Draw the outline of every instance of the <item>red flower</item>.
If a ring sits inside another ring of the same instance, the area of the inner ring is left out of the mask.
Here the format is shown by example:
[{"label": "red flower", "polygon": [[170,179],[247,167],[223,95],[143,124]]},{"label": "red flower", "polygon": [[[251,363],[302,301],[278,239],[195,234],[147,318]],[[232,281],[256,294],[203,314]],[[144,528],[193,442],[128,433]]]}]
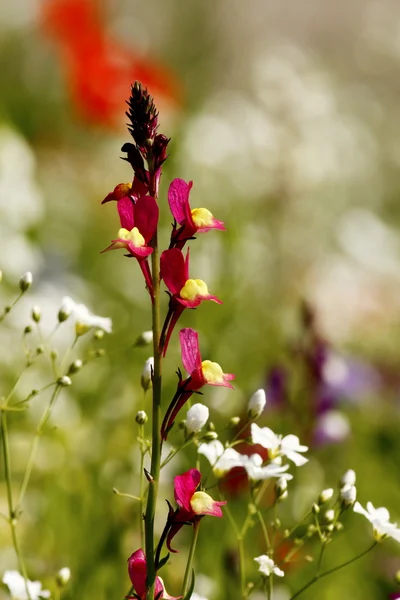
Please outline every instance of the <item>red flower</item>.
[{"label": "red flower", "polygon": [[190,470],[174,478],[174,494],[178,509],[169,516],[171,527],[167,537],[167,547],[172,552],[176,552],[170,545],[173,538],[180,529],[186,524],[193,524],[201,518],[206,515],[222,517],[223,515],[220,507],[226,504],[226,501],[221,502],[215,501],[206,493],[199,490],[201,479],[201,473],[196,469],[190,469]]},{"label": "red flower", "polygon": [[193,309],[197,307],[205,300],[211,300],[219,304],[223,304],[217,297],[209,294],[207,285],[202,279],[189,279],[189,249],[185,259],[180,249],[173,248],[163,252],[160,261],[160,269],[161,277],[164,281],[171,294],[168,313],[164,325],[160,343],[165,357],[170,337],[175,325],[185,308]]},{"label": "red flower", "polygon": [[161,435],[163,440],[167,439],[168,432],[172,427],[177,415],[183,406],[191,396],[193,392],[197,391],[205,385],[222,386],[234,389],[230,382],[234,379],[235,375],[223,372],[219,364],[208,360],[202,361],[199,347],[198,334],[194,329],[186,328],[181,330],[179,335],[181,347],[182,362],[186,370],[190,376],[186,379],[179,382],[177,392],[166,412],[161,429]]},{"label": "red flower", "polygon": [[139,80],[150,90],[153,96],[162,97],[176,106],[181,95],[179,83],[171,70],[152,59],[144,56],[109,35],[104,25],[97,0],[49,0],[43,4],[42,20],[45,32],[56,41],[72,100],[84,118],[91,122],[113,127],[121,121],[121,110],[124,105],[126,93],[132,81]]},{"label": "red flower", "polygon": [[181,227],[178,229],[174,228],[171,237],[171,242],[170,247],[182,248],[188,239],[190,239],[197,233],[202,233],[214,229],[225,230],[224,223],[215,219],[211,212],[205,208],[190,209],[189,196],[193,182],[186,183],[184,180],[177,178],[170,183],[168,194],[168,199],[171,212],[175,220]]},{"label": "red flower", "polygon": [[[152,280],[147,258],[154,250],[149,244],[153,237],[157,227],[159,210],[156,201],[150,196],[140,196],[135,204],[130,194],[117,198],[118,194],[117,187],[112,194],[115,198],[107,196],[106,200],[117,199],[117,201],[117,207],[120,219],[121,228],[118,232],[118,237],[103,252],[111,250],[123,248],[127,250],[129,254],[137,259],[144,276],[151,297],[153,297]],[[126,189],[121,189],[119,195],[126,192]],[[130,184],[121,184],[125,186]]]},{"label": "red flower", "polygon": [[132,185],[130,182],[126,183],[121,183],[116,186],[113,191],[106,196],[102,202],[102,204],[106,203],[110,201],[118,201],[127,196],[131,198],[135,201],[138,200],[139,197],[148,195],[148,187],[143,183],[136,177],[134,177]]},{"label": "red flower", "polygon": [[[147,572],[147,564],[145,555],[142,549],[139,549],[131,555],[128,561],[128,570],[131,581],[137,595],[141,600],[146,600],[147,588],[146,582]],[[162,580],[160,577],[156,577],[154,591],[154,599],[179,600],[181,597],[171,597],[166,591]],[[131,596],[128,598],[136,598]]]}]

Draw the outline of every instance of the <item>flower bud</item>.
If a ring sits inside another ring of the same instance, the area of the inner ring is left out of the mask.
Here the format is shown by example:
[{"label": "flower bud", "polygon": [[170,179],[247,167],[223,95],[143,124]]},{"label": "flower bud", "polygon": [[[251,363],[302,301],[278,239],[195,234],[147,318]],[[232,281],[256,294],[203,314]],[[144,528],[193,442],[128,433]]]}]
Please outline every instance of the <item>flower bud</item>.
[{"label": "flower bud", "polygon": [[32,309],[31,315],[34,322],[39,323],[41,316],[41,312],[40,307],[36,306],[35,305]]},{"label": "flower bud", "polygon": [[82,360],[78,359],[76,360],[70,364],[68,371],[68,375],[77,373],[81,368],[82,368],[83,364]]},{"label": "flower bud", "polygon": [[205,441],[212,441],[218,439],[218,434],[214,431],[207,431],[202,438]]},{"label": "flower bud", "polygon": [[153,342],[153,332],[150,330],[141,333],[139,337],[137,339],[134,345],[136,347],[143,347],[149,345]]},{"label": "flower bud", "polygon": [[340,492],[340,496],[341,502],[343,507],[349,507],[353,505],[356,500],[357,495],[357,491],[355,486],[354,485],[346,484],[341,488]]},{"label": "flower bud", "polygon": [[207,425],[207,431],[215,431],[215,426],[213,422],[211,421],[209,421]]},{"label": "flower bud", "polygon": [[135,420],[137,424],[142,425],[146,424],[148,420],[148,417],[145,411],[141,410],[136,414]]},{"label": "flower bud", "polygon": [[200,403],[196,403],[188,410],[186,418],[186,429],[188,434],[194,433],[198,433],[202,429],[206,423],[209,417],[209,409],[204,405]]},{"label": "flower bud", "polygon": [[337,531],[342,531],[343,529],[343,524],[339,521],[335,523],[334,528]]},{"label": "flower bud", "polygon": [[31,333],[32,331],[32,327],[33,326],[29,325],[24,328],[24,334],[26,335]]},{"label": "flower bud", "polygon": [[287,481],[285,478],[281,477],[276,481],[275,486],[275,490],[276,500],[279,501],[285,500],[287,497]]},{"label": "flower bud", "polygon": [[44,345],[39,345],[36,349],[36,353],[39,355],[44,353],[45,352],[45,348]]},{"label": "flower bud", "polygon": [[318,515],[320,511],[320,506],[319,508],[318,504],[314,503],[312,506],[311,510],[314,515]]},{"label": "flower bud", "polygon": [[248,406],[248,417],[253,420],[257,419],[262,413],[265,407],[266,403],[266,395],[264,389],[259,389],[252,395],[249,401]]},{"label": "flower bud", "polygon": [[240,421],[241,420],[239,416],[234,416],[230,418],[229,422],[229,426],[232,427],[237,427],[235,426],[239,425]]},{"label": "flower bud", "polygon": [[94,338],[98,341],[102,340],[103,339],[105,334],[104,330],[100,329],[97,329],[94,334]]},{"label": "flower bud", "polygon": [[334,494],[334,490],[331,488],[329,488],[324,490],[319,494],[318,499],[318,505],[321,505],[326,503],[331,500]]},{"label": "flower bud", "polygon": [[331,523],[334,521],[335,517],[335,511],[332,509],[328,509],[324,514],[324,521],[327,523]]},{"label": "flower bud", "polygon": [[19,287],[22,293],[23,293],[29,289],[32,284],[33,280],[32,273],[28,271],[27,273],[26,273],[20,278],[19,283]]},{"label": "flower bud", "polygon": [[71,577],[71,572],[69,568],[67,567],[63,567],[65,568],[60,569],[56,576],[56,582],[59,587],[65,587],[69,581]]},{"label": "flower bud", "polygon": [[71,385],[72,383],[70,377],[66,376],[62,376],[57,380],[57,384],[63,387],[67,387]]},{"label": "flower bud", "polygon": [[56,359],[57,361],[58,355],[58,351],[56,349],[52,349],[54,350],[51,350],[50,355],[51,360],[55,361]]},{"label": "flower bud", "polygon": [[58,313],[58,319],[59,323],[61,323],[65,321],[69,318],[72,313],[72,311],[70,307],[66,305],[61,307]]},{"label": "flower bud", "polygon": [[151,357],[146,360],[142,373],[141,378],[141,385],[144,391],[147,392],[152,386],[152,380],[154,369],[154,359],[155,358]]},{"label": "flower bud", "polygon": [[343,487],[346,485],[354,486],[356,482],[356,474],[354,470],[350,469],[345,472],[345,473],[340,480],[340,486]]}]

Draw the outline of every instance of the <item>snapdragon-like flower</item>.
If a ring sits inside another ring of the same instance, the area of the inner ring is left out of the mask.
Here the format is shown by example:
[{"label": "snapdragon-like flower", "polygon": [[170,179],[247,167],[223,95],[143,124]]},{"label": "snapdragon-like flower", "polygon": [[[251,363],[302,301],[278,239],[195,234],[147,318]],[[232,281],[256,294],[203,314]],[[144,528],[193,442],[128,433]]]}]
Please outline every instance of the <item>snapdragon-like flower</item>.
[{"label": "snapdragon-like flower", "polygon": [[[127,598],[140,598],[140,600],[146,600],[147,590],[146,578],[147,576],[147,564],[145,555],[142,549],[139,549],[131,555],[128,561],[128,573],[137,596],[130,596]],[[163,581],[160,577],[156,577],[154,589],[154,599],[175,600],[179,598],[171,596],[166,592]]]},{"label": "snapdragon-like flower", "polygon": [[174,511],[170,510],[168,521],[170,528],[167,538],[167,547],[172,552],[177,552],[171,548],[171,541],[181,528],[186,524],[192,524],[204,516],[209,515],[209,516],[222,517],[223,515],[220,507],[226,504],[226,501],[215,501],[205,492],[200,490],[201,474],[197,469],[190,469],[190,470],[174,478],[174,495],[178,508]]},{"label": "snapdragon-like flower", "polygon": [[373,525],[373,533],[375,540],[379,542],[388,537],[394,538],[397,542],[400,542],[400,528],[398,528],[396,524],[389,522],[390,515],[387,509],[383,507],[375,508],[374,507],[371,502],[367,502],[367,510],[364,509],[359,502],[355,502],[353,510],[357,513],[361,514]]},{"label": "snapdragon-like flower", "polygon": [[183,253],[177,247],[163,252],[160,259],[160,274],[166,285],[170,293],[170,300],[168,313],[166,317],[161,338],[161,348],[165,357],[170,337],[180,316],[186,308],[193,309],[198,307],[204,300],[210,300],[222,305],[222,302],[215,296],[210,294],[207,285],[203,280],[197,279],[191,279],[189,275],[189,249],[184,259]]},{"label": "snapdragon-like flower", "polygon": [[188,434],[194,433],[198,433],[202,429],[206,423],[209,417],[209,409],[204,405],[200,403],[196,403],[188,410],[186,418],[186,429]]},{"label": "snapdragon-like flower", "polygon": [[259,565],[259,570],[264,576],[268,577],[274,574],[280,577],[284,577],[284,572],[278,567],[277,567],[272,559],[266,555],[262,555],[254,558],[254,559]]},{"label": "snapdragon-like flower", "polygon": [[167,439],[168,432],[172,427],[178,413],[193,393],[207,384],[215,386],[222,386],[234,389],[230,382],[236,377],[232,374],[223,372],[219,364],[208,360],[202,361],[199,347],[198,334],[194,329],[187,328],[180,331],[180,337],[182,360],[184,366],[189,375],[188,378],[179,382],[177,392],[166,412],[161,429],[161,435],[163,440]]},{"label": "snapdragon-like flower", "polygon": [[76,323],[76,335],[82,335],[94,327],[101,329],[108,333],[112,333],[112,322],[110,318],[101,317],[93,314],[89,310],[84,304],[79,304],[77,303],[69,297],[64,297],[62,300],[62,305],[59,312],[66,315],[73,315]]},{"label": "snapdragon-like flower", "polygon": [[191,239],[197,233],[202,233],[214,229],[225,230],[223,222],[217,220],[207,208],[199,208],[191,209],[189,201],[189,195],[193,182],[186,183],[184,180],[177,178],[171,182],[168,193],[168,199],[171,212],[175,220],[180,226],[179,228],[174,227],[171,237],[170,248],[174,247],[182,249],[187,240]]},{"label": "snapdragon-like flower", "polygon": [[31,600],[39,600],[43,598],[50,598],[51,594],[49,590],[43,590],[41,582],[37,581],[29,581],[25,582],[24,578],[18,571],[13,570],[9,571],[5,571],[2,581],[9,589],[12,600],[28,600],[28,595],[26,590],[26,582],[28,589]]},{"label": "snapdragon-like flower", "polygon": [[126,195],[118,200],[117,205],[121,227],[118,232],[117,237],[103,252],[123,248],[130,253],[128,254],[137,259],[145,279],[146,284],[152,298],[153,297],[152,280],[148,260],[148,256],[154,251],[150,244],[157,228],[159,212],[157,204],[153,197],[149,196],[139,196],[135,203],[130,195]]},{"label": "snapdragon-like flower", "polygon": [[307,451],[309,447],[301,445],[297,436],[291,434],[284,437],[277,435],[270,429],[266,427],[260,428],[257,424],[253,423],[251,426],[251,431],[253,443],[258,444],[267,449],[271,460],[281,457],[286,457],[290,460],[297,466],[302,466],[309,460],[298,453]]}]

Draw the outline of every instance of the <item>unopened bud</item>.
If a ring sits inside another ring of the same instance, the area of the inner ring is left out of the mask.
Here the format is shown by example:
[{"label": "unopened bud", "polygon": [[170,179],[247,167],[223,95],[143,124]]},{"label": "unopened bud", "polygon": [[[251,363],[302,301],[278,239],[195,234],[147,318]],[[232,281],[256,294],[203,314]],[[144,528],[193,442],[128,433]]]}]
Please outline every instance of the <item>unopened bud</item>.
[{"label": "unopened bud", "polygon": [[44,353],[45,351],[45,349],[43,345],[39,345],[36,349],[36,353],[39,355]]},{"label": "unopened bud", "polygon": [[331,500],[334,494],[334,492],[333,488],[329,488],[324,490],[319,494],[318,499],[318,505],[322,505],[326,503]]},{"label": "unopened bud", "polygon": [[154,359],[155,358],[151,357],[146,360],[142,373],[141,378],[141,385],[144,391],[147,392],[152,386],[152,379],[154,371]]},{"label": "unopened bud", "polygon": [[315,533],[317,531],[317,527],[313,524],[309,524],[307,528],[307,535],[308,537],[312,537]]},{"label": "unopened bud", "polygon": [[153,342],[153,333],[151,330],[147,330],[140,334],[136,341],[134,345],[136,347],[143,347],[149,345]]},{"label": "unopened bud", "polygon": [[83,364],[82,360],[78,359],[71,363],[68,370],[68,375],[77,373],[81,368],[82,368]]},{"label": "unopened bud", "polygon": [[282,492],[278,498],[277,496],[277,502],[281,502],[285,501],[288,497],[288,491],[286,490]]},{"label": "unopened bud", "polygon": [[276,481],[275,486],[275,490],[276,498],[277,500],[284,499],[281,497],[283,497],[286,491],[286,498],[287,496],[287,481],[285,478],[281,477]]},{"label": "unopened bud", "polygon": [[336,531],[339,531],[343,530],[343,525],[340,521],[336,522],[334,527]]},{"label": "unopened bud", "polygon": [[59,311],[58,314],[58,319],[59,323],[61,323],[67,320],[70,316],[72,312],[71,308],[67,306],[62,306]]},{"label": "unopened bud", "polygon": [[340,486],[343,487],[346,485],[354,486],[356,482],[356,474],[354,470],[352,469],[347,470],[340,480]]},{"label": "unopened bud", "polygon": [[41,312],[40,307],[36,306],[35,305],[32,309],[31,315],[34,322],[35,321],[38,324],[41,318]]},{"label": "unopened bud", "polygon": [[58,354],[57,350],[53,349],[50,353],[50,357],[53,361],[57,359],[58,358]]},{"label": "unopened bud", "polygon": [[188,434],[194,433],[198,433],[202,429],[206,423],[209,417],[209,409],[204,405],[200,403],[196,403],[188,410],[186,418],[186,429]]},{"label": "unopened bud", "polygon": [[335,530],[335,527],[333,523],[330,523],[326,526],[326,530],[331,533],[332,532]]},{"label": "unopened bud", "polygon": [[141,410],[136,414],[135,420],[137,424],[142,425],[146,424],[148,420],[148,417],[145,411]]},{"label": "unopened bud", "polygon": [[342,505],[342,506],[346,508],[352,506],[356,500],[357,494],[356,486],[347,484],[341,488],[340,493],[340,497]]},{"label": "unopened bud", "polygon": [[94,338],[98,341],[102,340],[103,339],[105,334],[104,330],[100,329],[97,329],[94,334]]},{"label": "unopened bud", "polygon": [[320,506],[319,508],[318,504],[314,503],[312,506],[311,510],[314,515],[318,515],[320,511]]},{"label": "unopened bud", "polygon": [[29,289],[32,284],[33,280],[32,274],[31,272],[27,272],[20,278],[19,283],[19,287],[22,293],[23,293]]},{"label": "unopened bud", "polygon": [[252,395],[249,401],[248,406],[248,415],[249,419],[254,420],[258,418],[262,413],[265,407],[266,403],[266,395],[264,389],[259,389]]},{"label": "unopened bud", "polygon": [[335,512],[332,508],[324,513],[324,521],[327,523],[331,523],[334,521],[335,517]]},{"label": "unopened bud", "polygon": [[71,577],[71,572],[69,568],[67,567],[63,567],[65,568],[60,569],[56,576],[56,582],[59,587],[65,587],[68,583]]},{"label": "unopened bud", "polygon": [[230,418],[229,422],[229,426],[232,427],[237,427],[235,426],[239,425],[240,421],[241,420],[239,416],[234,416]]},{"label": "unopened bud", "polygon": [[66,376],[61,376],[57,381],[58,385],[62,386],[63,387],[67,387],[71,385],[72,383],[70,377]]},{"label": "unopened bud", "polygon": [[24,328],[24,334],[26,335],[31,333],[32,331],[32,327],[33,326],[29,325]]},{"label": "unopened bud", "polygon": [[213,422],[211,421],[209,421],[207,425],[207,431],[215,431],[215,426]]},{"label": "unopened bud", "polygon": [[205,441],[212,441],[218,439],[218,434],[214,431],[209,431],[205,433],[202,439]]}]

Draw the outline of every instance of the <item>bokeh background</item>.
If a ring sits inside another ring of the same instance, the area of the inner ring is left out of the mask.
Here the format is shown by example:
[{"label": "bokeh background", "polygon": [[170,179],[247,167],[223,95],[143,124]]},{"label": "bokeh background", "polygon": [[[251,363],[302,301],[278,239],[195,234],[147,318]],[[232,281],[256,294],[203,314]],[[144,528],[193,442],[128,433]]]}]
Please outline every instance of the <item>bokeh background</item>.
[{"label": "bokeh background", "polygon": [[[237,376],[234,392],[208,389],[204,397],[218,430],[234,415],[244,415],[249,396],[259,387],[267,387],[269,402],[260,424],[298,434],[312,449],[310,463],[301,469],[282,515],[288,525],[301,516],[322,488],[334,486],[347,467],[357,470],[359,500],[389,507],[394,520],[400,519],[399,352],[400,314],[400,121],[398,107],[400,56],[400,18],[398,0],[337,2],[258,0],[181,1],[7,0],[0,5],[0,267],[3,272],[2,305],[12,297],[21,274],[31,270],[35,281],[30,295],[3,326],[0,336],[0,394],[5,396],[23,362],[20,332],[28,322],[31,305],[41,305],[44,331],[51,330],[64,294],[86,304],[96,313],[113,318],[114,332],[102,342],[107,357],[86,366],[60,398],[41,446],[21,521],[24,551],[30,575],[50,586],[58,568],[69,565],[74,576],[63,598],[123,599],[129,588],[125,559],[138,547],[136,504],[112,494],[112,487],[137,495],[139,459],[134,418],[138,409],[150,409],[140,387],[140,372],[151,350],[131,348],[139,333],[151,327],[148,300],[138,268],[121,253],[100,254],[119,228],[114,204],[99,205],[117,183],[132,180],[130,165],[119,159],[121,145],[127,141],[124,112],[130,83],[140,78],[154,95],[160,111],[160,131],[172,138],[161,186],[161,242],[167,246],[171,221],[166,201],[168,185],[174,176],[193,181],[192,206],[205,206],[227,224],[227,233],[212,232],[192,243],[192,274],[205,280],[224,303],[185,313],[181,324],[200,330],[202,351]],[[312,588],[303,599],[379,600],[395,590],[394,574],[400,567],[399,547],[390,541],[357,564]],[[237,596],[235,543],[226,520],[208,519],[201,532],[197,564],[199,592],[215,600]],[[372,535],[366,522],[359,516],[344,520],[345,530],[326,552],[332,564],[365,549]],[[11,443],[16,486],[20,480],[40,408],[33,406],[11,422]],[[301,552],[275,596],[284,599],[313,573]],[[0,521],[0,571],[17,566],[6,521]],[[165,396],[172,394],[180,359],[176,334],[165,367]],[[172,476],[194,465],[191,451],[168,467],[161,496],[172,501]],[[185,559],[185,535],[181,533],[180,550],[166,576],[171,593],[177,593]],[[254,527],[248,552],[249,574],[258,581],[252,557],[263,552],[261,533]],[[48,376],[45,360],[17,391],[20,397]],[[232,492],[235,511],[248,504],[246,488]],[[53,344],[62,346],[73,334],[67,323]],[[1,480],[1,512],[6,513],[5,480]],[[75,354],[84,356],[84,339]]]}]

